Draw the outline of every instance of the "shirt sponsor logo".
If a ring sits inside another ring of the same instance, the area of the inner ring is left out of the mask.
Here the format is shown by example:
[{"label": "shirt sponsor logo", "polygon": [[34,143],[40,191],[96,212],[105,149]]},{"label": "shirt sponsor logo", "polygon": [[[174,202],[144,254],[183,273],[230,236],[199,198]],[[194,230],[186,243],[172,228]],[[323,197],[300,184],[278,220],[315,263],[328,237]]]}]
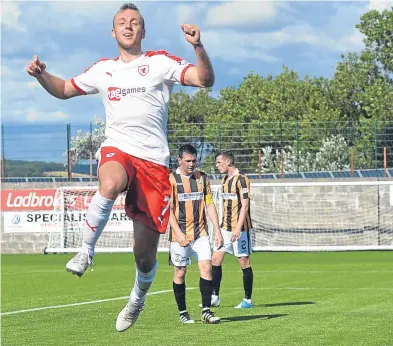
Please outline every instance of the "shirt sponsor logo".
[{"label": "shirt sponsor logo", "polygon": [[237,194],[235,193],[223,193],[222,196],[224,200],[236,200],[237,198]]},{"label": "shirt sponsor logo", "polygon": [[184,193],[178,194],[178,200],[181,201],[199,200],[202,200],[203,198],[203,192],[195,192],[193,193]]},{"label": "shirt sponsor logo", "polygon": [[113,87],[109,87],[107,91],[108,95],[108,99],[111,101],[120,101],[122,97],[124,97],[130,94],[141,93],[146,92],[146,87],[123,88]]}]

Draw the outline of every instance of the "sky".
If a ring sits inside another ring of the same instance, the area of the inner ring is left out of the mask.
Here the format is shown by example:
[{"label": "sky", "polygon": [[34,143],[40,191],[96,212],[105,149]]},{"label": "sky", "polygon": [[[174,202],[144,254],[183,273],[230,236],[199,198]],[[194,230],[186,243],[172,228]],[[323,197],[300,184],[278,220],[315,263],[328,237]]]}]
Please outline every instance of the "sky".
[{"label": "sky", "polygon": [[[146,21],[146,37],[143,43],[143,50],[165,50],[191,62],[196,62],[191,45],[185,40],[180,27],[181,23],[194,23],[200,26],[202,41],[212,61],[216,74],[216,81],[212,94],[217,97],[221,88],[238,85],[250,71],[264,76],[280,74],[284,64],[299,73],[301,79],[306,75],[332,77],[340,55],[352,51],[360,51],[363,47],[362,36],[355,27],[362,14],[372,9],[382,10],[393,6],[393,0],[366,0],[368,1],[306,2],[295,1],[285,2],[275,1],[271,2],[263,1],[181,2],[177,1],[167,2],[140,1],[136,2]],[[118,57],[116,42],[110,36],[113,16],[124,1],[109,1],[105,2],[91,1],[4,1],[1,5],[1,121],[6,124],[25,125],[45,123],[56,124],[76,123],[86,124],[96,118],[104,118],[104,109],[99,96],[83,96],[68,100],[59,100],[46,93],[35,79],[27,74],[26,66],[35,53],[46,63],[48,72],[67,79],[79,74],[102,57]],[[195,88],[185,88],[186,92],[196,92]]]}]

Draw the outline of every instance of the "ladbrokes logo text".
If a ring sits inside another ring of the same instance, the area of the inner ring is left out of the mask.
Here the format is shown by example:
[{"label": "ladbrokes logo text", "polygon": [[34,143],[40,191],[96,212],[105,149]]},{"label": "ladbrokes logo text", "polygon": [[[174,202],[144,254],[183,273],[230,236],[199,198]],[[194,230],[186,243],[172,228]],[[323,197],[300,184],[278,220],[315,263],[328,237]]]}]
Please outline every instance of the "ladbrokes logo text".
[{"label": "ladbrokes logo text", "polygon": [[124,97],[130,94],[141,93],[146,92],[146,87],[125,88],[111,87],[109,87],[107,93],[108,91],[108,99],[112,101],[120,101],[122,97]]}]

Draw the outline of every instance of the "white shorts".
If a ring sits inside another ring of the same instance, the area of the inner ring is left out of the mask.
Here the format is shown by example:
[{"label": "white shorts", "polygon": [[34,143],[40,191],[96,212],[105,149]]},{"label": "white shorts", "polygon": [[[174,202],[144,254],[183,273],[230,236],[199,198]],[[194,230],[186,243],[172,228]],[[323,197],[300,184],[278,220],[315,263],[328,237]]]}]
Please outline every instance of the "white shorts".
[{"label": "white shorts", "polygon": [[250,234],[252,230],[241,232],[238,240],[234,242],[231,241],[232,236],[232,232],[224,230],[220,230],[223,237],[223,246],[220,248],[214,247],[214,251],[220,251],[229,253],[238,257],[244,257],[249,256],[252,252]]},{"label": "white shorts", "polygon": [[182,267],[191,264],[191,256],[195,256],[194,257],[198,263],[199,260],[211,260],[212,256],[211,248],[209,238],[208,236],[203,236],[192,242],[187,247],[183,247],[177,242],[170,242],[170,264],[175,266]]}]

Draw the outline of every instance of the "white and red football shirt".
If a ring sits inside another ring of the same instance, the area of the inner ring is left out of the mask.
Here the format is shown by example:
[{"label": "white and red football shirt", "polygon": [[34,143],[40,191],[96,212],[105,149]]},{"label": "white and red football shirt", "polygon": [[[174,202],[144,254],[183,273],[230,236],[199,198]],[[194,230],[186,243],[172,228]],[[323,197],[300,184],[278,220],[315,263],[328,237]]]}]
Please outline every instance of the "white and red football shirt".
[{"label": "white and red football shirt", "polygon": [[184,75],[187,69],[193,65],[164,51],[148,51],[133,61],[126,63],[122,61],[120,57],[113,59],[103,59],[94,64],[83,73],[75,77],[71,81],[75,88],[83,94],[95,94],[100,93],[104,104],[106,116],[106,128],[105,132],[106,138],[102,146],[113,146],[127,153],[140,158],[163,165],[168,166],[169,162],[169,150],[166,129],[168,117],[168,106],[170,94],[174,84],[184,84]]}]

